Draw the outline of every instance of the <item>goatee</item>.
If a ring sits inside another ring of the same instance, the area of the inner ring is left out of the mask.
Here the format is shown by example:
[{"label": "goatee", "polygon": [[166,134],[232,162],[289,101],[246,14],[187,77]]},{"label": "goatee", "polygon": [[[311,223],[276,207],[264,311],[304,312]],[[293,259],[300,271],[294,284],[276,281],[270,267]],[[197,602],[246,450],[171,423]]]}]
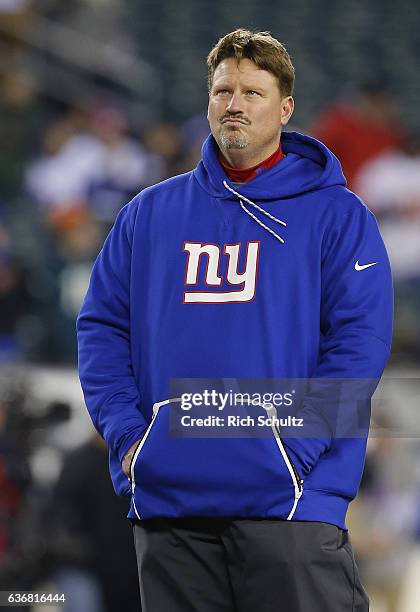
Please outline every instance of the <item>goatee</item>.
[{"label": "goatee", "polygon": [[220,143],[224,150],[237,149],[243,149],[247,147],[249,143],[249,141],[247,137],[241,134],[237,133],[222,133]]}]

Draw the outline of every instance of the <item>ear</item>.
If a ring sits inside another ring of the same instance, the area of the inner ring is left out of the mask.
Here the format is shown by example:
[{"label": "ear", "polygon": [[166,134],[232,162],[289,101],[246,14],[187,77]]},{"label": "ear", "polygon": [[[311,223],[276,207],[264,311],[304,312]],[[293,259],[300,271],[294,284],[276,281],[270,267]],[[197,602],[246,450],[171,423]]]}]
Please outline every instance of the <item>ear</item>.
[{"label": "ear", "polygon": [[211,93],[209,90],[208,94],[208,98],[207,113],[207,119],[209,122],[209,109]]},{"label": "ear", "polygon": [[281,125],[284,126],[288,123],[294,111],[294,100],[292,96],[288,96],[283,98],[281,102]]}]

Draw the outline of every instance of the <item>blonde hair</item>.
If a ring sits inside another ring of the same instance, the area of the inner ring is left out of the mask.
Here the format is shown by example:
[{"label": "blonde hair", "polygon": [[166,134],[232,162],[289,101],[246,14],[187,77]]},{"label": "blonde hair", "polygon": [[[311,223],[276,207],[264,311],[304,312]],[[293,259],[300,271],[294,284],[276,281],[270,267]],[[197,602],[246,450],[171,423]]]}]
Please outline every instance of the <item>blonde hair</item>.
[{"label": "blonde hair", "polygon": [[253,32],[240,28],[222,37],[212,49],[207,57],[208,77],[208,87],[211,91],[214,74],[217,67],[223,60],[233,57],[239,62],[243,59],[250,59],[261,69],[272,73],[277,79],[281,95],[288,96],[293,94],[295,71],[291,58],[284,45],[268,32]]}]

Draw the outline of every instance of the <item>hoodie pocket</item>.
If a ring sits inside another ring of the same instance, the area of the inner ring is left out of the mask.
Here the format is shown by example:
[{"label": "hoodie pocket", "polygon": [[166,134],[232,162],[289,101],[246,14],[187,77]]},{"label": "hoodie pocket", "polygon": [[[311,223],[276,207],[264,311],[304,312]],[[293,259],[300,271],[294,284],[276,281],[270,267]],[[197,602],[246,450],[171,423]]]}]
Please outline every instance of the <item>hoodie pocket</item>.
[{"label": "hoodie pocket", "polygon": [[181,400],[172,399],[154,404],[152,419],[134,455],[131,468],[132,503],[133,515],[139,519],[158,517],[205,516],[222,517],[226,516],[279,518],[291,520],[303,491],[302,482],[283,444],[278,430],[272,426],[273,437],[220,438],[208,437],[199,438],[174,436],[170,434],[170,411]]}]

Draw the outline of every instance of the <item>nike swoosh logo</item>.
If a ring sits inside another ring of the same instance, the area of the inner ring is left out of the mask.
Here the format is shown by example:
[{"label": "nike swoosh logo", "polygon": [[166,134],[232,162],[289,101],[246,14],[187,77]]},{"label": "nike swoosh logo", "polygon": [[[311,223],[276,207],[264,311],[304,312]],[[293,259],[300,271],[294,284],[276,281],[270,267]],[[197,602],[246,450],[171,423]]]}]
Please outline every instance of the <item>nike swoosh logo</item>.
[{"label": "nike swoosh logo", "polygon": [[367,263],[369,264],[360,265],[358,260],[357,260],[354,267],[356,271],[360,271],[375,265],[379,262]]}]

